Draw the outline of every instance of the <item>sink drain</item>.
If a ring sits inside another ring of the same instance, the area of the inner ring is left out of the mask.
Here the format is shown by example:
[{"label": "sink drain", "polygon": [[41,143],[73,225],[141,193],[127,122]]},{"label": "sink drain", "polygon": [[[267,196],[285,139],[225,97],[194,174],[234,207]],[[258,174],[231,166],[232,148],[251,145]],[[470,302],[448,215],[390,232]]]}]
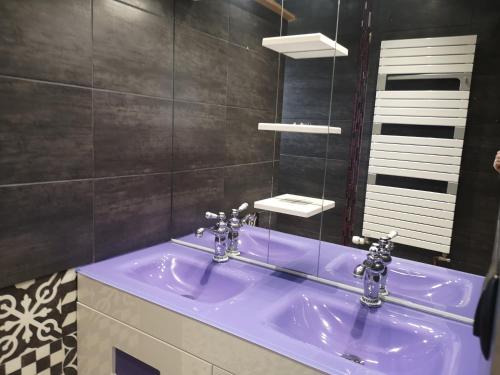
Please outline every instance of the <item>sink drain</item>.
[{"label": "sink drain", "polygon": [[366,364],[364,363],[366,362],[359,357],[353,354],[345,353],[340,356],[342,357],[353,362],[358,364],[362,365]]}]

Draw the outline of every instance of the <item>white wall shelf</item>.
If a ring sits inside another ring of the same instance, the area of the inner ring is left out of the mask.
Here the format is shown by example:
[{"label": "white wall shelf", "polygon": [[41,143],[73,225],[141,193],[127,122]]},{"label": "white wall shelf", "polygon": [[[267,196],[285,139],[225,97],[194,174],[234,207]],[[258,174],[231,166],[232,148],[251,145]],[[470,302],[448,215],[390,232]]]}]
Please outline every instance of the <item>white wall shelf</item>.
[{"label": "white wall shelf", "polygon": [[334,57],[342,57],[348,55],[348,49],[339,44],[335,41],[320,33],[314,33],[312,34],[304,34],[285,36],[263,38],[262,45],[267,48],[295,59],[319,58]]},{"label": "white wall shelf", "polygon": [[292,132],[302,133],[323,134],[341,134],[341,128],[324,125],[291,124],[268,123],[258,123],[258,130],[267,131]]},{"label": "white wall shelf", "polygon": [[254,208],[269,211],[285,214],[307,218],[335,207],[335,202],[330,200],[326,200],[290,194],[285,194],[261,200],[254,202]]}]

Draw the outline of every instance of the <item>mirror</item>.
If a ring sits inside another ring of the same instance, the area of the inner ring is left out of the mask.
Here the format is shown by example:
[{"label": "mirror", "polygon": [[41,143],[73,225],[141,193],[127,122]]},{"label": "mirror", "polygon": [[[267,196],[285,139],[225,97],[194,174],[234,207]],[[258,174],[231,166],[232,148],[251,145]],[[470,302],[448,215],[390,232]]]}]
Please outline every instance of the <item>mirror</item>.
[{"label": "mirror", "polygon": [[[343,186],[334,193],[331,189],[338,187],[339,183],[325,185],[326,171],[329,167],[327,158],[332,157],[339,138],[346,139],[345,134],[330,134],[331,131],[340,132],[344,129],[333,123],[332,110],[332,99],[335,89],[335,72],[337,62],[343,59],[351,59],[347,56],[339,57],[346,48],[342,44],[342,51],[331,50],[331,57],[313,57],[297,58],[293,53],[288,55],[282,54],[283,62],[282,81],[280,85],[283,89],[282,98],[281,123],[299,127],[295,132],[277,132],[276,155],[279,159],[274,168],[274,189],[275,197],[286,197],[283,209],[271,213],[269,241],[269,262],[278,266],[313,275],[318,274],[318,263],[320,244],[320,233],[322,218],[334,216],[339,209],[337,198],[342,196]],[[320,33],[332,42],[337,40],[339,9],[340,3],[336,1],[317,0],[309,2],[297,0],[287,0],[284,7],[296,17],[292,22],[283,21],[282,36],[293,36]],[[310,130],[315,124],[322,134],[314,133]],[[304,45],[297,48],[305,49]]]},{"label": "mirror", "polygon": [[[245,179],[234,178],[234,189],[252,179],[258,180],[260,188],[226,195],[225,210],[246,201],[250,204],[249,212],[258,214],[257,227],[243,226],[239,233],[240,249],[243,256],[314,276],[360,287],[362,282],[353,276],[354,268],[366,258],[368,244],[395,229],[397,233],[391,266],[395,296],[411,299],[419,291],[404,289],[417,277],[423,277],[428,283],[415,301],[443,309],[453,305],[451,312],[471,316],[472,301],[466,311],[458,307],[472,290],[479,288],[490,264],[499,204],[499,176],[490,166],[500,145],[499,111],[492,103],[497,100],[500,77],[495,72],[498,61],[495,34],[498,28],[499,6],[482,2],[410,1],[402,2],[322,0],[305,1],[297,0],[258,0],[244,5],[259,19],[248,23],[260,38],[260,44],[243,39],[237,42],[270,58],[274,72],[274,113],[248,119],[243,136],[258,137],[269,146],[266,151],[273,158],[266,173],[255,170]],[[196,240],[192,235],[190,241],[210,247],[210,240]],[[447,273],[435,265],[471,274]],[[352,244],[352,236],[360,236],[365,245]],[[430,297],[423,291],[433,287],[438,288]],[[308,35],[320,32],[321,37]]]}]

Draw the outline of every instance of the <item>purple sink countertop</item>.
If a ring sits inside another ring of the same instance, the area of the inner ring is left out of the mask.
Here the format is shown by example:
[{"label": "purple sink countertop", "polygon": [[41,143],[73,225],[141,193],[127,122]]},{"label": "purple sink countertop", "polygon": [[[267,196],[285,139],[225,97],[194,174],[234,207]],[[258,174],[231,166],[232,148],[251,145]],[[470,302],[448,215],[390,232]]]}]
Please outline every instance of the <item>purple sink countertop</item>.
[{"label": "purple sink countertop", "polygon": [[[242,256],[327,279],[362,288],[362,280],[353,277],[352,272],[357,264],[361,263],[366,257],[366,251],[360,249],[312,239],[262,228],[245,226],[242,230],[240,236],[240,250]],[[389,266],[388,289],[392,295],[413,302],[470,318],[473,318],[482,288],[484,277],[396,257]],[[211,248],[213,247],[213,236],[205,236],[199,239],[193,234],[178,238],[186,242]],[[397,245],[393,254],[397,254]]]},{"label": "purple sink countertop", "polygon": [[[477,338],[473,337],[471,326],[419,312],[386,302],[380,309],[370,310],[360,305],[358,295],[311,281],[233,260],[223,264],[213,264],[209,254],[170,242],[80,268],[78,273],[235,335],[329,374],[360,375],[393,374],[480,375],[488,373],[488,365],[481,357]],[[351,361],[357,356],[366,363],[361,365]]]}]

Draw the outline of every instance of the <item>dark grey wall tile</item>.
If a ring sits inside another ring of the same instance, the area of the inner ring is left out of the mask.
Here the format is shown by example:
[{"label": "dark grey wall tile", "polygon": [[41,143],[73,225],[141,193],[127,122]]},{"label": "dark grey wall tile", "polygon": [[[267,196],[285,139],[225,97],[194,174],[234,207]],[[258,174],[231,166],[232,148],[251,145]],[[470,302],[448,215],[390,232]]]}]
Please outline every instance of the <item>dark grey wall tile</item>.
[{"label": "dark grey wall tile", "polygon": [[295,60],[288,57],[285,60],[284,77],[283,100],[283,108],[282,117],[296,119],[300,122],[311,122],[326,125],[329,117],[333,64],[333,59],[303,59]]},{"label": "dark grey wall tile", "polygon": [[258,131],[258,122],[274,122],[274,112],[270,112],[258,110],[230,107],[227,108],[227,126],[225,134],[225,143],[226,165],[237,164],[252,163],[264,161],[272,161],[274,148],[274,132],[266,131]]},{"label": "dark grey wall tile", "polygon": [[0,184],[6,184],[92,177],[92,152],[91,91],[87,89],[41,83],[12,79],[0,78]]},{"label": "dark grey wall tile", "polygon": [[233,106],[263,109],[271,111],[275,111],[277,98],[278,72],[278,56],[261,55],[242,48],[230,44],[228,52],[228,93],[227,104]]},{"label": "dark grey wall tile", "polygon": [[279,167],[279,194],[293,194],[302,195],[315,198],[321,198],[323,191],[323,187],[325,160],[321,158],[301,157],[286,155],[281,155]]},{"label": "dark grey wall tile", "polygon": [[[361,22],[363,15],[363,10],[365,3],[363,0],[352,0],[348,1],[340,1],[339,17],[338,24],[338,40],[343,46],[345,42],[344,36],[347,34],[352,34],[354,33],[360,36]],[[358,52],[349,50],[349,52]],[[353,22],[356,20],[357,22]]]},{"label": "dark grey wall tile", "polygon": [[5,220],[0,220],[0,254],[2,258],[2,268],[0,280],[0,288],[9,285],[90,262],[92,258],[92,182],[67,182],[4,187],[0,188],[0,213]]},{"label": "dark grey wall tile", "polygon": [[95,91],[94,97],[95,157],[95,172],[97,177],[170,171],[171,163],[172,137],[172,103],[168,100],[131,95]]},{"label": "dark grey wall tile", "polygon": [[232,0],[230,10],[230,26],[229,30],[230,41],[243,47],[248,48],[259,53],[265,54],[277,57],[276,53],[266,48],[262,47],[262,39],[266,37],[280,36],[280,28],[281,20],[280,15],[274,13],[266,8],[255,2],[247,2],[243,5],[241,0]]},{"label": "dark grey wall tile", "polygon": [[[316,1],[305,2],[301,0],[286,0],[286,9],[290,11],[296,15],[296,20],[288,23],[288,35],[311,33],[319,32],[335,40],[337,20],[338,1],[326,0],[322,1],[314,0]],[[345,7],[344,3],[350,3],[354,1],[350,0],[347,2],[341,2],[341,10]],[[359,2],[357,0],[353,2]]]},{"label": "dark grey wall tile", "polygon": [[[290,234],[301,236],[312,239],[319,240],[319,235],[320,223],[321,215],[316,215],[310,218],[303,218],[295,216],[282,214],[273,214],[276,218],[276,222],[272,225],[271,229]],[[272,253],[272,248],[270,250]]]},{"label": "dark grey wall tile", "polygon": [[339,121],[348,121],[352,119],[354,98],[356,90],[356,85],[358,78],[358,65],[356,60],[353,56],[345,58],[337,58],[335,65],[335,70],[333,86],[331,114],[331,120],[334,125]]},{"label": "dark grey wall tile", "polygon": [[95,183],[95,257],[97,261],[170,240],[171,194],[171,174],[157,174],[132,177],[114,178],[98,180]]},{"label": "dark grey wall tile", "polygon": [[[350,132],[352,123],[349,121],[337,121],[333,125],[342,129],[342,133],[333,135],[300,133],[281,133],[281,144],[280,149],[283,154],[299,156],[304,156],[324,158],[326,153],[326,148],[328,143],[328,158],[333,159],[348,160],[351,136]],[[294,119],[284,119],[283,123],[300,123],[300,120]],[[311,121],[311,124],[325,125],[324,121]]]},{"label": "dark grey wall tile", "polygon": [[492,103],[500,103],[500,93],[498,89],[500,82],[500,75],[492,73],[489,75],[473,75],[471,87],[468,115],[468,124],[480,123],[494,123],[500,126],[500,106],[496,105],[492,105]]},{"label": "dark grey wall tile", "polygon": [[168,5],[173,6],[172,2],[166,2],[164,9],[166,15],[162,17],[151,14],[125,4],[111,0],[94,0],[93,41],[94,83],[95,87],[162,97],[172,98],[173,37],[173,10],[168,14]]},{"label": "dark grey wall tile", "polygon": [[174,107],[174,170],[178,171],[183,170],[216,167],[225,165],[225,154],[224,141],[226,134],[226,106],[202,104],[187,102],[175,102]]},{"label": "dark grey wall tile", "polygon": [[346,178],[347,172],[348,160],[340,160],[331,159],[327,160],[326,169],[325,192],[325,199],[330,199],[336,201],[345,198],[346,184]]},{"label": "dark grey wall tile", "polygon": [[[280,133],[281,141],[280,149],[281,153],[285,155],[306,156],[311,157],[324,158],[326,153],[327,135],[321,134],[295,133],[284,132]],[[295,122],[300,123],[300,121],[286,119],[283,123],[291,123]]]},{"label": "dark grey wall tile", "polygon": [[[342,243],[342,232],[344,224],[344,220],[345,200],[341,199],[335,199],[336,204],[334,208],[326,211],[324,211],[323,215],[321,236],[321,240],[333,243]],[[360,235],[360,232],[355,233]]]},{"label": "dark grey wall tile", "polygon": [[180,26],[176,28],[175,45],[175,95],[176,99],[193,101],[215,104],[226,104],[227,68],[228,63],[227,56],[227,42],[211,37],[203,33],[198,32],[188,27]]},{"label": "dark grey wall tile", "polygon": [[499,139],[500,141],[500,127],[498,123],[468,123],[467,126],[462,156],[461,173],[466,172],[482,172],[490,175],[493,171],[492,163],[495,154],[500,148]]},{"label": "dark grey wall tile", "polygon": [[176,237],[194,232],[199,227],[205,227],[213,225],[213,222],[209,221],[204,218],[206,211],[218,212],[223,208],[224,202],[224,168],[213,169],[174,173],[173,178],[173,206],[172,210],[173,232],[173,236]]},{"label": "dark grey wall tile", "polygon": [[5,0],[0,3],[0,68],[0,74],[33,78],[52,81],[78,84],[90,86],[92,81],[92,70],[91,13],[91,0],[59,0],[49,1],[27,0],[21,2],[14,0]]},{"label": "dark grey wall tile", "polygon": [[457,0],[452,2],[445,0],[428,0],[424,3],[418,0],[396,0],[388,2],[381,0],[376,0],[374,7],[374,24],[376,29],[385,30],[409,30],[438,27],[449,27],[469,24],[471,21],[474,2],[466,0]]},{"label": "dark grey wall tile", "polygon": [[188,0],[175,1],[175,19],[177,24],[188,26],[197,30],[225,40],[229,40],[229,14],[230,0],[192,1]]},{"label": "dark grey wall tile", "polygon": [[117,0],[121,2],[154,14],[159,16],[163,16],[168,18],[172,18],[173,0]]},{"label": "dark grey wall tile", "polygon": [[271,190],[273,171],[273,162],[256,164],[229,166],[224,169],[224,208],[228,213],[233,208],[237,208],[241,203],[245,202],[249,203],[249,210],[253,211],[253,203],[258,200],[271,197]]},{"label": "dark grey wall tile", "polygon": [[329,135],[328,144],[328,159],[350,160],[350,145],[351,139],[352,121],[343,121],[339,120],[332,123],[332,126],[339,127],[341,128],[341,134],[337,135]]}]

